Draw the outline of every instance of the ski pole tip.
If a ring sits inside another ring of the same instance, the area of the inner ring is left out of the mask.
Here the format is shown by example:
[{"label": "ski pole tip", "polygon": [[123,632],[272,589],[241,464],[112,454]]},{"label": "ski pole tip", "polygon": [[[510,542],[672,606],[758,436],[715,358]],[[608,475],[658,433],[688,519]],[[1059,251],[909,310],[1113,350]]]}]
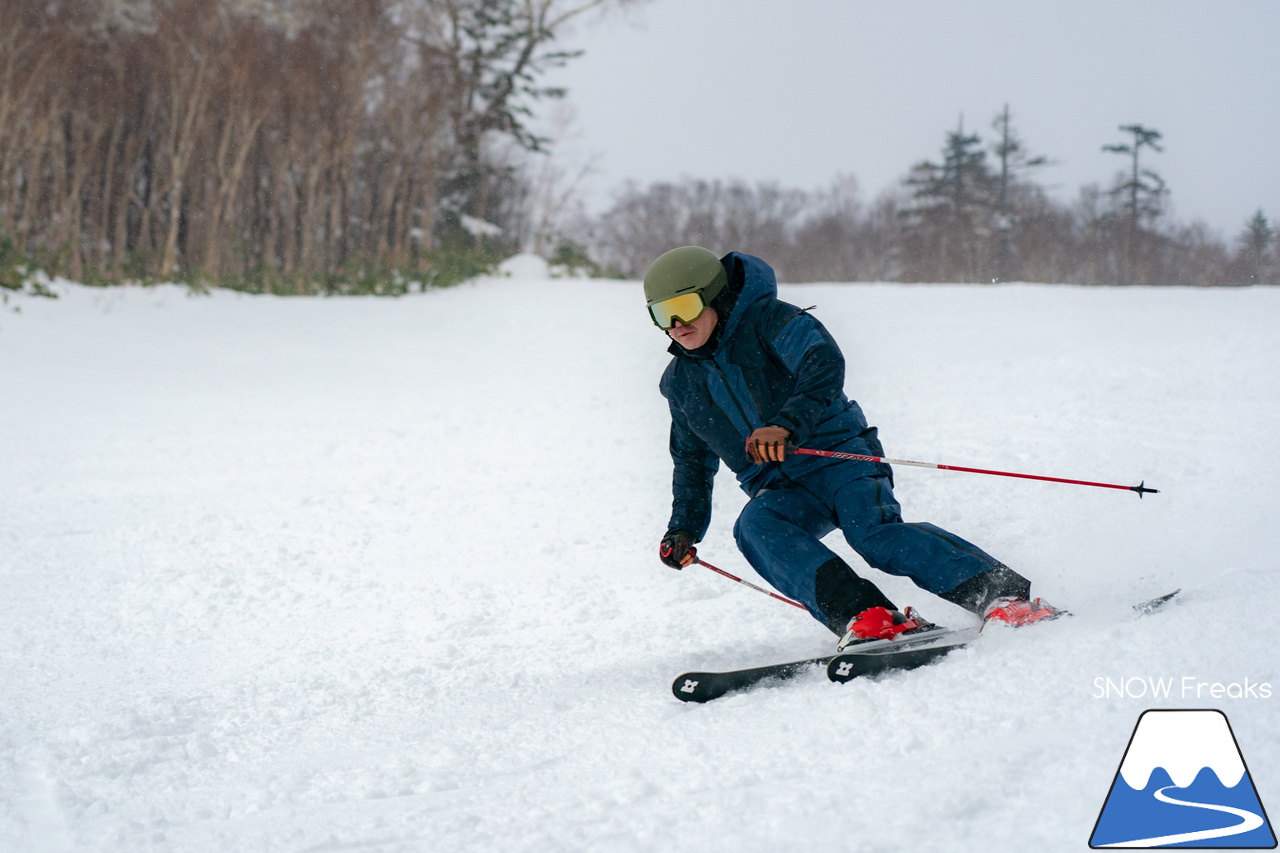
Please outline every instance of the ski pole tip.
[{"label": "ski pole tip", "polygon": [[1145,480],[1138,485],[1130,488],[1130,490],[1135,491],[1141,500],[1145,493],[1150,493],[1155,494],[1159,493],[1159,490],[1147,487],[1145,487]]}]

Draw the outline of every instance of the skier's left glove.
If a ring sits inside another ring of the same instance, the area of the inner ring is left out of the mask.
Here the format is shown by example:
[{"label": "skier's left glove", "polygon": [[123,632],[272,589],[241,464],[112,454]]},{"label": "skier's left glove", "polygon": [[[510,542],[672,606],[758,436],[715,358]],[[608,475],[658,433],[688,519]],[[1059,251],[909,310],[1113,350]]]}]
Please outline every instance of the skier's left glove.
[{"label": "skier's left glove", "polygon": [[677,529],[668,532],[661,541],[659,551],[660,560],[666,565],[678,570],[694,562],[696,552],[692,550],[694,536],[685,530]]},{"label": "skier's left glove", "polygon": [[789,448],[788,444],[791,434],[788,429],[773,425],[767,425],[753,431],[747,439],[745,448],[753,463],[760,464],[767,462],[781,462],[785,460]]}]

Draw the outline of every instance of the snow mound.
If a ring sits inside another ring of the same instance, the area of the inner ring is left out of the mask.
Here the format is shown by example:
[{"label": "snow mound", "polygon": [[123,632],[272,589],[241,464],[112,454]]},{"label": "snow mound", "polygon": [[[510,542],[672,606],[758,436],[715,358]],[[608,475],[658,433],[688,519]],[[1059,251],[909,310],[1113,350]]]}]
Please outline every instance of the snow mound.
[{"label": "snow mound", "polygon": [[543,280],[552,278],[548,262],[543,258],[533,253],[520,253],[504,260],[498,267],[500,274],[509,278],[536,280]]}]

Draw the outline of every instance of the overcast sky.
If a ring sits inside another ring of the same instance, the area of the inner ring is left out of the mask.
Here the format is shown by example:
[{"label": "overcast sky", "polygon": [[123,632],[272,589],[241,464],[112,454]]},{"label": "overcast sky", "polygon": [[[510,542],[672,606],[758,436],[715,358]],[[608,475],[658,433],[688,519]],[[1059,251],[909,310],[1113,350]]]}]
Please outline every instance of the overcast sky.
[{"label": "overcast sky", "polygon": [[840,173],[856,175],[868,199],[898,181],[914,161],[939,158],[945,132],[960,122],[990,139],[990,122],[1006,102],[1029,149],[1058,161],[1037,176],[1061,198],[1073,199],[1085,183],[1107,184],[1125,161],[1100,146],[1127,141],[1117,126],[1138,123],[1163,132],[1165,150],[1147,161],[1167,179],[1177,220],[1201,219],[1231,238],[1258,208],[1280,221],[1280,1],[1269,0],[1071,0],[1067,2],[1011,0],[650,0],[633,11],[576,27],[561,43],[587,52],[548,80],[569,87],[578,138],[564,146],[565,153],[601,155],[587,194],[597,210],[624,179],[737,178],[816,190]]}]

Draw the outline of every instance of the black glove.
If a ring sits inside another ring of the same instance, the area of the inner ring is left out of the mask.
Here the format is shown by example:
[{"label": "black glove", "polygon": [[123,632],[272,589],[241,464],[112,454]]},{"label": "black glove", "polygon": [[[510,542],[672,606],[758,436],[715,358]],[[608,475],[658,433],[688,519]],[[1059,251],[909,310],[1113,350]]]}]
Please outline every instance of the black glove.
[{"label": "black glove", "polygon": [[683,530],[677,529],[668,532],[661,541],[659,551],[660,560],[666,565],[678,570],[692,563],[695,558],[695,553],[692,548],[693,542],[693,535]]}]

